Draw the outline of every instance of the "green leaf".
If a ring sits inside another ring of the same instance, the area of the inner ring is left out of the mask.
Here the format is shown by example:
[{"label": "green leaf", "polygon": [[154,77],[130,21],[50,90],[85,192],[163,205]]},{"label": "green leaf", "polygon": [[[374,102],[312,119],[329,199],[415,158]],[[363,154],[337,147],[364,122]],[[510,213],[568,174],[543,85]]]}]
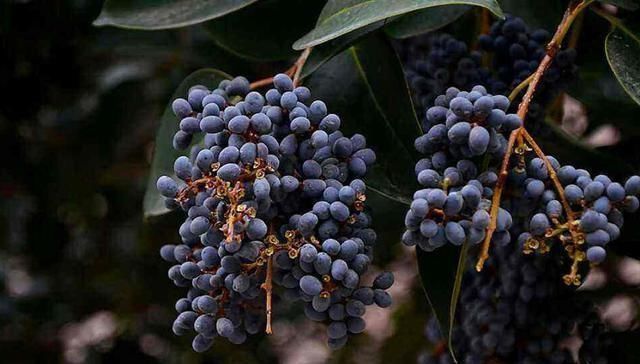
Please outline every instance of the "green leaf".
[{"label": "green leaf", "polygon": [[199,23],[226,15],[253,3],[258,0],[136,0],[106,0],[101,12],[97,19],[92,24],[96,26],[102,26],[109,25],[124,28],[147,30],[165,29],[181,27]]},{"label": "green leaf", "polygon": [[385,27],[386,32],[393,38],[402,39],[433,31],[443,27],[460,18],[464,13],[468,11],[471,7],[467,5],[452,5],[450,6],[441,6],[413,12],[401,17],[400,19],[393,21]]},{"label": "green leaf", "polygon": [[213,37],[215,43],[222,48],[242,57],[255,60],[265,60],[270,61],[287,59],[299,53],[291,48],[293,42],[307,32],[322,8],[324,1],[320,0],[264,0],[224,17],[206,23],[205,27]]},{"label": "green leaf", "polygon": [[416,249],[420,279],[427,298],[435,316],[439,323],[444,338],[448,341],[450,350],[454,356],[454,349],[451,344],[450,337],[451,329],[454,323],[456,309],[461,287],[462,279],[467,266],[467,260],[469,245],[465,244],[461,247],[457,247],[447,243],[446,245],[431,252],[426,252],[419,248]]},{"label": "green leaf", "polygon": [[330,111],[340,115],[342,122],[342,129],[349,133],[359,132],[366,136],[368,144],[376,151],[378,160],[367,179],[369,185],[386,195],[409,199],[416,187],[415,177],[413,172],[414,164],[418,156],[413,146],[414,140],[421,132],[413,107],[406,82],[399,61],[387,39],[380,34],[372,34],[332,59],[321,67],[309,77],[306,84],[311,90],[314,97],[325,101]]},{"label": "green leaf", "polygon": [[303,67],[301,74],[303,78],[307,77],[336,55],[344,50],[367,34],[383,26],[385,22],[381,21],[369,25],[312,48],[311,52]]},{"label": "green leaf", "polygon": [[404,222],[404,218],[411,201],[407,196],[392,196],[382,193],[378,190],[370,185],[370,179],[367,180],[366,206],[371,209],[369,211],[372,216],[372,226],[375,230],[377,234],[377,242],[374,251],[374,260],[378,266],[383,267],[391,262],[398,257],[401,238],[405,228]]},{"label": "green leaf", "polygon": [[212,69],[201,69],[193,73],[184,79],[173,94],[166,107],[160,122],[156,135],[154,153],[152,161],[146,190],[143,203],[144,214],[145,218],[164,214],[170,211],[164,207],[164,199],[158,192],[156,188],[156,181],[159,176],[166,175],[174,177],[173,164],[176,158],[183,154],[183,152],[177,151],[172,147],[172,139],[174,134],[178,129],[179,121],[173,113],[171,106],[172,101],[177,98],[186,96],[189,88],[195,85],[203,85],[211,89],[217,87],[218,83],[225,79],[232,79],[230,76],[218,70]]},{"label": "green leaf", "polygon": [[605,48],[607,59],[611,68],[619,82],[631,98],[640,104],[640,32],[635,32],[621,24],[611,31],[605,41]]},{"label": "green leaf", "polygon": [[315,28],[293,44],[295,49],[303,49],[323,43],[373,23],[415,11],[432,7],[448,5],[473,5],[487,8],[499,17],[504,17],[496,0],[397,0],[393,1],[379,0],[329,0],[321,13]]}]

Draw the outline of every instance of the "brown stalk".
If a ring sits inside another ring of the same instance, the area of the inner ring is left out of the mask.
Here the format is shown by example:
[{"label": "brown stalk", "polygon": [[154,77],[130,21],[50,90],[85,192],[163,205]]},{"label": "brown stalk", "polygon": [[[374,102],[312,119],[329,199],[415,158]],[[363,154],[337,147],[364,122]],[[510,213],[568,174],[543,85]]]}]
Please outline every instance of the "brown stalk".
[{"label": "brown stalk", "polygon": [[[304,65],[311,51],[311,48],[308,48],[303,51],[299,57],[291,67],[284,72],[287,75],[293,79],[294,86],[298,85],[301,72]],[[262,87],[267,86],[273,82],[273,77],[266,78],[255,81],[250,84],[250,89],[253,90],[258,89]]]},{"label": "brown stalk", "polygon": [[[524,142],[522,138],[526,138],[528,134],[524,128],[524,121],[528,112],[530,104],[541,81],[546,71],[559,50],[564,39],[573,22],[583,9],[587,7],[593,0],[582,0],[578,1],[574,0],[569,5],[553,37],[547,46],[545,55],[532,77],[526,79],[523,83],[529,82],[528,88],[519,105],[517,113],[519,117],[523,120],[523,126],[513,131],[510,136],[507,147],[507,151],[503,159],[492,201],[491,214],[491,218],[476,266],[476,271],[481,271],[489,255],[491,239],[496,228],[498,212],[502,194],[508,173],[508,170],[516,139],[517,139],[520,148],[524,146]],[[555,172],[546,157],[540,157],[544,160],[550,175],[555,176]],[[563,190],[559,190],[560,197],[566,201]],[[539,147],[537,152],[543,153]],[[521,88],[520,84],[516,89]]]}]

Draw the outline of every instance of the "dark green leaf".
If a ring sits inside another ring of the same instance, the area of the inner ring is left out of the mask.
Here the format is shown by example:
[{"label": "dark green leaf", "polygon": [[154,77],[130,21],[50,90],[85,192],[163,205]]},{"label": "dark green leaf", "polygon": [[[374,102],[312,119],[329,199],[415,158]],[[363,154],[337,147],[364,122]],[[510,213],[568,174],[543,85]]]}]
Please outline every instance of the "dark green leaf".
[{"label": "dark green leaf", "polygon": [[172,147],[172,139],[174,134],[178,129],[178,125],[179,121],[173,113],[171,108],[171,104],[174,99],[180,97],[185,97],[190,87],[198,84],[213,88],[217,87],[218,83],[224,79],[230,79],[230,76],[218,70],[212,69],[202,69],[193,73],[183,80],[170,99],[164,112],[156,134],[154,153],[143,203],[144,217],[150,217],[160,215],[170,211],[164,207],[164,200],[155,187],[157,178],[162,175],[174,176],[173,168],[173,164],[176,158],[183,154]]},{"label": "dark green leaf", "polygon": [[450,6],[443,6],[435,7],[413,12],[401,17],[401,18],[388,24],[385,29],[390,36],[400,39],[414,36],[436,30],[445,26],[458,19],[467,11],[472,7],[465,5],[452,5]]},{"label": "dark green leaf", "polygon": [[206,23],[205,27],[212,34],[215,43],[233,53],[246,58],[257,60],[280,60],[289,58],[299,52],[292,49],[293,42],[307,32],[315,20],[322,7],[324,0],[264,0],[224,17]]},{"label": "dark green leaf", "polygon": [[93,24],[97,26],[111,25],[117,27],[148,30],[176,28],[195,24],[223,16],[253,3],[258,0],[134,0],[107,0],[104,4],[100,14]]},{"label": "dark green leaf", "polygon": [[621,24],[615,27],[607,37],[605,43],[605,49],[608,62],[616,77],[629,96],[640,104],[640,68],[640,32],[636,32]]},{"label": "dark green leaf", "polygon": [[362,37],[384,25],[384,21],[380,21],[361,28],[320,45],[313,47],[310,55],[304,66],[301,74],[303,78],[308,76],[333,57],[347,48],[352,44]]},{"label": "dark green leaf", "polygon": [[[411,201],[406,202],[406,197],[398,197],[381,193],[370,185],[367,187],[366,200],[366,204],[372,216],[372,226],[375,230],[377,234],[377,242],[374,251],[374,261],[376,265],[383,267],[398,257],[401,238],[404,231],[404,217]],[[366,182],[370,182],[368,178]]]},{"label": "dark green leaf", "polygon": [[393,1],[373,0],[329,0],[319,17],[316,28],[293,44],[295,49],[303,49],[320,44],[376,22],[426,8],[447,5],[474,5],[487,8],[499,17],[504,16],[496,0],[397,0]]},{"label": "dark green leaf", "polygon": [[450,244],[446,244],[432,252],[426,252],[419,248],[416,248],[419,272],[422,285],[433,312],[440,325],[441,331],[444,337],[448,342],[451,327],[454,319],[463,274],[466,268],[468,244],[463,245],[463,248],[457,247]]},{"label": "dark green leaf", "polygon": [[357,132],[365,135],[369,144],[376,150],[378,160],[367,180],[370,185],[382,193],[389,196],[409,198],[415,189],[415,179],[413,168],[417,155],[412,144],[420,132],[403,73],[397,57],[388,41],[379,34],[373,34],[335,57],[312,74],[307,83],[314,96],[325,101],[331,111],[340,115],[344,131]]}]

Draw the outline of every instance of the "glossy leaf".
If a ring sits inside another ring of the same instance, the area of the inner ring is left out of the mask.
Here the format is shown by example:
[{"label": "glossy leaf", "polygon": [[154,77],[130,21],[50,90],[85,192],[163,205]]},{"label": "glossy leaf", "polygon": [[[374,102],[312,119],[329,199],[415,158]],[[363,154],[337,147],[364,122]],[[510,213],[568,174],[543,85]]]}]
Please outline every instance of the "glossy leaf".
[{"label": "glossy leaf", "polygon": [[178,130],[179,121],[171,109],[171,104],[174,99],[180,97],[185,97],[190,87],[197,85],[203,85],[211,89],[216,87],[220,81],[231,78],[232,77],[218,70],[212,69],[202,69],[193,73],[183,80],[170,99],[159,123],[156,135],[154,153],[149,174],[143,205],[144,217],[150,217],[164,214],[170,211],[164,207],[164,199],[158,192],[156,188],[156,181],[159,176],[163,175],[174,176],[173,168],[173,164],[176,158],[185,153],[175,150],[172,146],[172,141],[174,133]]},{"label": "glossy leaf", "polygon": [[264,0],[226,16],[206,23],[205,27],[212,36],[216,44],[232,53],[248,59],[267,61],[288,59],[299,53],[291,47],[295,40],[304,35],[315,21],[325,1],[319,0]]},{"label": "glossy leaf", "polygon": [[432,7],[450,5],[473,5],[487,8],[497,16],[502,17],[502,12],[496,0],[397,0],[393,1],[375,0],[329,0],[322,12],[314,29],[293,44],[295,49],[303,49],[318,45],[373,23],[415,11]]},{"label": "glossy leaf", "polygon": [[383,26],[385,22],[381,21],[364,27],[312,48],[311,53],[303,68],[302,77],[307,77],[325,63],[329,61],[333,57],[338,54],[369,33]]},{"label": "glossy leaf", "polygon": [[464,13],[468,11],[471,7],[467,5],[453,5],[449,6],[442,6],[430,8],[410,13],[395,21],[393,21],[385,27],[385,31],[392,37],[400,39],[406,38],[433,31],[443,27],[460,18]]},{"label": "glossy leaf", "polygon": [[181,27],[195,24],[223,16],[240,9],[257,1],[256,0],[137,0],[106,0],[100,14],[93,24],[97,26],[109,25],[118,27],[147,30],[164,29]]},{"label": "glossy leaf", "polygon": [[359,132],[366,136],[368,144],[376,151],[378,160],[367,180],[370,185],[382,193],[395,198],[408,200],[415,189],[415,178],[413,168],[417,155],[413,146],[414,139],[419,135],[420,131],[406,83],[399,61],[388,41],[379,34],[373,34],[332,59],[311,75],[305,85],[312,90],[314,97],[325,101],[330,111],[340,115],[342,122],[342,128],[347,133]]},{"label": "glossy leaf", "polygon": [[607,36],[605,43],[605,50],[609,64],[619,82],[631,98],[640,104],[640,75],[637,70],[640,70],[640,33],[621,24],[617,27]]}]

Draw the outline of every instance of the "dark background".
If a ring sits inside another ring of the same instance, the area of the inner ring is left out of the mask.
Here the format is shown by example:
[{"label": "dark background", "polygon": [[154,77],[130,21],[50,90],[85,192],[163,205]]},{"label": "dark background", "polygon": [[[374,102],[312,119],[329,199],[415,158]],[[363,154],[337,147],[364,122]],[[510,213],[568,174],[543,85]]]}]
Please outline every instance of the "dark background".
[{"label": "dark background", "polygon": [[[100,11],[103,2],[86,0],[10,1],[0,4],[0,125],[0,312],[0,363],[69,362],[73,363],[94,362],[111,363],[200,362],[221,363],[296,362],[292,343],[277,337],[269,340],[260,335],[241,346],[218,342],[206,356],[192,352],[190,338],[173,336],[174,302],[184,293],[166,278],[167,265],[159,258],[158,248],[178,238],[179,215],[168,215],[145,222],[141,211],[157,124],[172,93],[184,78],[197,69],[211,67],[255,79],[290,67],[285,63],[260,64],[248,62],[214,46],[210,35],[200,26],[164,31],[135,31],[91,26]],[[400,358],[398,350],[412,363],[425,341],[421,334],[427,310],[420,289],[412,290],[420,294],[408,297],[394,316],[395,322],[410,330],[407,339],[401,339],[384,325],[385,353],[376,352],[377,359]],[[279,315],[291,336],[300,337],[300,325],[305,325],[307,340],[326,358],[323,330],[298,319],[299,308],[292,307]],[[362,335],[346,349],[330,357],[333,362],[349,362],[374,340],[379,350],[382,342]],[[416,284],[414,263],[405,265],[409,270],[408,289]],[[322,2],[316,1],[311,15],[315,16]]]}]

